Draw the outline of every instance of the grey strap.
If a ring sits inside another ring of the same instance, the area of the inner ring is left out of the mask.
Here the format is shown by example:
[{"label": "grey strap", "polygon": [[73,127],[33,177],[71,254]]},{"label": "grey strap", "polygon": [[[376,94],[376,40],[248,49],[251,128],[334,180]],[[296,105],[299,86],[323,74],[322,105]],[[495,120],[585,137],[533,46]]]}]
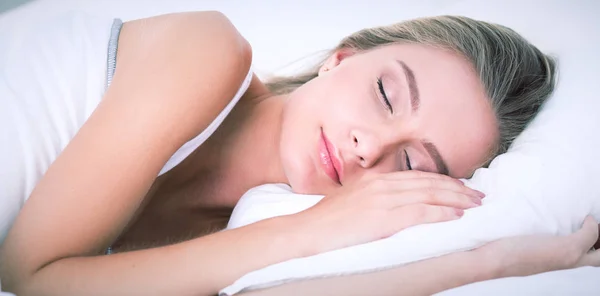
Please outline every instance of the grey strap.
[{"label": "grey strap", "polygon": [[109,38],[108,48],[107,69],[107,73],[106,88],[109,87],[112,81],[116,67],[116,60],[118,45],[118,41],[121,29],[123,25],[122,19],[114,19],[111,29],[110,40]]}]

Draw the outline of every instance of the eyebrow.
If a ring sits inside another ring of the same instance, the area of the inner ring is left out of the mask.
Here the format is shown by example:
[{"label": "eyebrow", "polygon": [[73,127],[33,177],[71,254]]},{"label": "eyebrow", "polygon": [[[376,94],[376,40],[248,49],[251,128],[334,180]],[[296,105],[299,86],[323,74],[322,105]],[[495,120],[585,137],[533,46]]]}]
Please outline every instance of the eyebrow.
[{"label": "eyebrow", "polygon": [[433,160],[437,168],[439,174],[448,175],[449,175],[449,171],[447,166],[443,159],[442,158],[437,148],[433,143],[427,141],[423,141],[421,142],[430,156]]},{"label": "eyebrow", "polygon": [[397,60],[397,61],[401,66],[408,82],[409,91],[411,99],[411,104],[412,110],[413,112],[417,112],[419,108],[420,104],[419,90],[418,89],[414,73],[411,68],[402,61],[401,60]]}]

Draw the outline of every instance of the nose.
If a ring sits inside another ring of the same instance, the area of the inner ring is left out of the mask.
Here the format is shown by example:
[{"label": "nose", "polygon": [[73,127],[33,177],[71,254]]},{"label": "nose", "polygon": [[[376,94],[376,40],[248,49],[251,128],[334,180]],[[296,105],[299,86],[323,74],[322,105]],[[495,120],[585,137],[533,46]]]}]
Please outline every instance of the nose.
[{"label": "nose", "polygon": [[375,166],[383,157],[386,144],[381,139],[374,135],[369,133],[362,133],[357,131],[352,133],[352,137],[355,157],[360,166],[364,168],[369,168]]}]

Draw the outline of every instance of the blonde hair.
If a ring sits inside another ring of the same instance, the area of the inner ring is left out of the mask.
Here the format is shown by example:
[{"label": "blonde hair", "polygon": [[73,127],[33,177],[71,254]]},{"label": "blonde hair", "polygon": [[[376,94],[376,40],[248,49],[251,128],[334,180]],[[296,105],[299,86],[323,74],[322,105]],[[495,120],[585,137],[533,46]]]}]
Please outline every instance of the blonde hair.
[{"label": "blonde hair", "polygon": [[[512,142],[525,128],[537,113],[540,107],[553,91],[555,85],[556,65],[554,59],[544,54],[512,29],[499,25],[459,16],[438,16],[411,20],[387,26],[364,29],[344,38],[328,55],[342,49],[351,49],[358,52],[365,51],[381,46],[396,43],[413,43],[433,46],[457,52],[471,62],[483,85],[496,115],[499,127],[499,138],[490,158],[506,151]],[[324,64],[326,58],[302,73],[287,77],[277,77],[267,82],[267,87],[275,94],[289,93],[317,76],[319,68]]]}]

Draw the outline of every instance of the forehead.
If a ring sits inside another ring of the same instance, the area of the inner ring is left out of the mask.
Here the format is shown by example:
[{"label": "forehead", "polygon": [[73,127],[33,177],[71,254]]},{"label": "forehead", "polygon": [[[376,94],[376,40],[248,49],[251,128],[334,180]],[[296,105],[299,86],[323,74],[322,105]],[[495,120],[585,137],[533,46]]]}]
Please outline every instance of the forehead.
[{"label": "forehead", "polygon": [[365,58],[371,61],[375,71],[380,67],[384,68],[389,64],[400,60],[410,67],[414,74],[420,97],[420,108],[414,120],[418,130],[419,137],[434,143],[450,169],[451,175],[463,177],[470,175],[472,171],[486,162],[490,152],[494,146],[498,135],[496,119],[485,90],[470,62],[459,54],[451,51],[430,46],[411,44],[396,44],[379,48],[365,54]]}]

